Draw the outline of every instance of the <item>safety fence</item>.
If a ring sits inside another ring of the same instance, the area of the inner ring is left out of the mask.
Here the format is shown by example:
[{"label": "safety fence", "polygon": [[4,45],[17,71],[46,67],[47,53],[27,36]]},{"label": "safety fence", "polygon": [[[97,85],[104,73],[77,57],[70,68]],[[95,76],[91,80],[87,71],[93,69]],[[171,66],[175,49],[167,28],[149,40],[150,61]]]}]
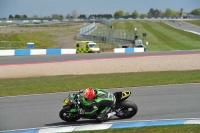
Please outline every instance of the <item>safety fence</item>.
[{"label": "safety fence", "polygon": [[[121,29],[114,29],[110,23],[110,21],[106,19],[102,19],[97,21],[107,26],[103,27],[104,28],[97,28],[96,23],[94,22],[87,25],[86,24],[79,29],[79,33],[77,34],[77,38],[80,39],[96,41],[104,43],[106,43],[115,44],[111,46],[118,47],[122,47],[122,44],[131,44],[131,46],[134,42],[136,34],[139,38],[143,37],[139,34],[139,32],[135,30],[133,31],[129,31]],[[0,41],[0,49],[27,49],[27,42],[19,41]],[[41,50],[42,48],[44,49],[48,47],[42,46],[42,44],[40,43],[34,42],[35,44],[35,48],[40,48],[36,46],[40,46]],[[26,22],[26,20],[23,21]],[[105,44],[104,47],[106,47]]]},{"label": "safety fence", "polygon": [[94,21],[92,24],[85,25],[80,28],[79,31],[78,35],[76,36],[79,37],[81,35],[89,35],[93,32],[94,32],[97,27],[96,26]]},{"label": "safety fence", "polygon": [[94,40],[99,42],[108,43],[118,44],[119,47],[121,47],[121,44],[129,44],[133,43],[133,40],[122,39],[120,38],[106,37],[99,36],[87,35],[82,35],[80,36],[79,37],[79,38],[89,40],[93,40],[94,42]]},{"label": "safety fence", "polygon": [[120,29],[113,29],[113,28],[109,21],[105,19],[103,19],[99,22],[101,23],[105,25],[106,25],[106,27],[97,29],[97,28],[94,21],[92,24],[90,24],[86,25],[80,28],[78,35],[77,33],[77,38],[80,39],[85,39],[89,40],[102,42],[106,43],[110,43],[117,44],[118,47],[122,47],[121,43],[122,44],[133,44],[136,36],[140,38],[142,38],[142,37],[138,32],[137,30],[131,31],[124,30]]}]

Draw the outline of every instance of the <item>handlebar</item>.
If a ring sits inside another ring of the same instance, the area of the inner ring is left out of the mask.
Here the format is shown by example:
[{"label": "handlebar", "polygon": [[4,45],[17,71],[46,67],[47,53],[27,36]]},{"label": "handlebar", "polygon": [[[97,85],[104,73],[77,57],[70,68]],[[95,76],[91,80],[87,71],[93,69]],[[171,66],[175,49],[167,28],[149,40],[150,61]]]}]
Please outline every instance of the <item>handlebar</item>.
[{"label": "handlebar", "polygon": [[76,101],[75,99],[76,105],[77,106],[75,107],[80,108],[80,106],[82,102],[80,95],[80,93],[83,93],[83,90],[79,90],[78,93],[75,94],[75,97]]},{"label": "handlebar", "polygon": [[79,94],[84,92],[85,91],[81,89],[81,90],[78,91]]}]

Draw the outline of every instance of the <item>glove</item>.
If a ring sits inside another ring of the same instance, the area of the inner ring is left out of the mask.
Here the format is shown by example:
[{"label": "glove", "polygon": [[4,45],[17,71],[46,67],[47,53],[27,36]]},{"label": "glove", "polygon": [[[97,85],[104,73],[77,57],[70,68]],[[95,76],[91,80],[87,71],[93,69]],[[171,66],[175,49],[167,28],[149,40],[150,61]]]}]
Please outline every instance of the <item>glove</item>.
[{"label": "glove", "polygon": [[78,113],[80,114],[84,114],[85,112],[86,111],[82,109],[78,109]]}]

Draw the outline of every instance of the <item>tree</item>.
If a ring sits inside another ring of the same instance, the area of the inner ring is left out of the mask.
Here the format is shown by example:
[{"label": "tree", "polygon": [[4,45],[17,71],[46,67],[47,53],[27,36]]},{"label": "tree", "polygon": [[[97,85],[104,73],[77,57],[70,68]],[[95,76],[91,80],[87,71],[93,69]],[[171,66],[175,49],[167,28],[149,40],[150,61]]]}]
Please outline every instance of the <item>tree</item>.
[{"label": "tree", "polygon": [[156,9],[154,11],[154,17],[160,17],[162,12],[160,10]]},{"label": "tree", "polygon": [[20,18],[20,15],[16,14],[15,17],[15,18],[19,19],[17,18]]},{"label": "tree", "polygon": [[9,19],[13,19],[14,17],[11,15],[9,15]]},{"label": "tree", "polygon": [[163,18],[165,16],[165,12],[162,12],[161,15]]},{"label": "tree", "polygon": [[80,14],[78,18],[81,19],[86,19],[86,15],[84,14]]},{"label": "tree", "polygon": [[34,15],[33,18],[36,19],[39,17],[36,15]]},{"label": "tree", "polygon": [[27,15],[21,15],[21,18],[28,18]]},{"label": "tree", "polygon": [[140,17],[143,17],[141,18],[146,17],[149,15],[147,14],[141,14]]},{"label": "tree", "polygon": [[124,12],[121,10],[119,10],[115,12],[114,15],[115,18],[119,18],[123,16],[124,16]]},{"label": "tree", "polygon": [[171,9],[167,8],[165,11],[165,16],[172,16],[173,12]]},{"label": "tree", "polygon": [[130,14],[130,12],[126,12],[125,15],[125,16],[129,16]]},{"label": "tree", "polygon": [[176,17],[179,16],[180,13],[178,12],[176,12],[168,8],[166,9],[164,14],[166,15],[164,16],[172,16]]},{"label": "tree", "polygon": [[95,19],[93,18],[98,18],[96,19],[101,18],[112,18],[113,17],[112,14],[91,14],[91,16],[90,14],[88,18]]},{"label": "tree", "polygon": [[90,15],[89,14],[89,18],[93,18],[91,19],[96,18],[96,15],[92,15],[94,14]]},{"label": "tree", "polygon": [[192,15],[200,15],[200,8],[197,8],[193,10],[191,12]]},{"label": "tree", "polygon": [[105,17],[108,18],[113,18],[112,14],[105,14]]},{"label": "tree", "polygon": [[66,19],[71,18],[73,17],[69,14],[67,14]]},{"label": "tree", "polygon": [[134,11],[132,14],[133,17],[135,18],[139,17],[139,13],[135,10]]},{"label": "tree", "polygon": [[161,16],[162,12],[160,10],[151,8],[150,9],[148,13],[148,16],[151,17],[157,17]]},{"label": "tree", "polygon": [[176,17],[180,16],[180,11],[173,11],[172,14],[172,16]]},{"label": "tree", "polygon": [[60,14],[52,14],[52,19],[60,19]]},{"label": "tree", "polygon": [[48,16],[45,16],[42,18],[46,19],[50,19],[52,17]]},{"label": "tree", "polygon": [[154,9],[152,8],[151,7],[148,13],[148,16],[151,17],[155,16],[154,15]]},{"label": "tree", "polygon": [[77,11],[75,10],[73,10],[72,12],[72,16],[75,20],[78,16]]}]

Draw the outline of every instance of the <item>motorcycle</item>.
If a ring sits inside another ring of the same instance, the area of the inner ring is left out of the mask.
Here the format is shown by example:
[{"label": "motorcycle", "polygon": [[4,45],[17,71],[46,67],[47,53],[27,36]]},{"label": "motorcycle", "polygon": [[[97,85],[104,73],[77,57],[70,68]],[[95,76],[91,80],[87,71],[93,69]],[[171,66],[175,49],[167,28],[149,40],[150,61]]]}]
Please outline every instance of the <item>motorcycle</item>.
[{"label": "motorcycle", "polygon": [[[73,94],[69,94],[67,98],[63,101],[63,108],[60,112],[59,115],[62,120],[68,122],[73,122],[79,120],[80,118],[87,119],[96,119],[97,115],[98,114],[88,115],[80,114],[78,111],[79,108],[82,108],[82,106],[84,103],[84,97],[80,94],[84,91],[78,91],[78,92]],[[110,119],[114,115],[121,119],[124,119],[133,117],[137,113],[138,109],[137,105],[133,102],[126,99],[131,95],[131,92],[129,91],[124,91],[122,92],[117,92],[113,93],[113,94],[115,98],[115,107],[113,107],[111,112],[107,114],[107,118],[101,121],[97,120],[100,122],[103,122]]]}]

